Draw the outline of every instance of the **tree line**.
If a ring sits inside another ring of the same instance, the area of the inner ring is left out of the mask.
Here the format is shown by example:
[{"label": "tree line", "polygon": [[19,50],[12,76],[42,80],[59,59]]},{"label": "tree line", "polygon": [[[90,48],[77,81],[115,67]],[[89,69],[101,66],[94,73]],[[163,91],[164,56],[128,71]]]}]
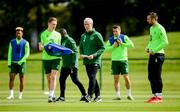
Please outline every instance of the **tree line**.
[{"label": "tree line", "polygon": [[148,33],[148,26],[146,22],[146,17],[148,13],[152,11],[157,12],[159,18],[159,22],[165,27],[167,31],[180,31],[180,15],[179,17],[180,9],[180,0],[119,0],[0,0],[0,29],[1,30],[0,35],[1,39],[0,50],[0,59],[4,59],[7,58],[7,53],[9,42],[15,35],[15,31],[14,30],[16,26],[20,26],[24,27],[24,37],[30,42],[31,48],[31,52],[37,52],[37,44],[39,40],[39,36],[42,31],[47,27],[47,21],[50,16],[54,16],[58,18],[58,23],[57,30],[62,27],[66,28],[71,36],[76,40],[77,44],[79,44],[80,37],[84,30],[83,25],[83,21],[85,17],[89,17],[93,18],[94,22],[94,26],[98,31],[102,33],[105,41],[111,33],[111,26],[115,23],[120,24],[122,28],[122,32],[130,36],[142,35]]}]

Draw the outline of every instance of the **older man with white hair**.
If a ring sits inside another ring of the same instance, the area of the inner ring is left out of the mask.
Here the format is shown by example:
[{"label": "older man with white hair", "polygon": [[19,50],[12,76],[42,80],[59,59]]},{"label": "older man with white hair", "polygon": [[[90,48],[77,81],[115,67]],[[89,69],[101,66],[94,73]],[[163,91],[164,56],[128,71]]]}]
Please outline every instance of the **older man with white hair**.
[{"label": "older man with white hair", "polygon": [[81,35],[80,46],[80,58],[83,59],[83,64],[85,65],[87,74],[89,79],[88,95],[87,93],[86,98],[86,102],[91,102],[91,100],[93,96],[94,93],[95,95],[94,101],[97,102],[101,102],[102,100],[100,96],[100,91],[98,83],[96,79],[96,75],[98,70],[100,67],[100,63],[101,55],[104,51],[105,50],[104,43],[103,39],[100,33],[96,31],[93,27],[93,20],[90,18],[85,18],[84,20],[84,24],[85,32]]}]

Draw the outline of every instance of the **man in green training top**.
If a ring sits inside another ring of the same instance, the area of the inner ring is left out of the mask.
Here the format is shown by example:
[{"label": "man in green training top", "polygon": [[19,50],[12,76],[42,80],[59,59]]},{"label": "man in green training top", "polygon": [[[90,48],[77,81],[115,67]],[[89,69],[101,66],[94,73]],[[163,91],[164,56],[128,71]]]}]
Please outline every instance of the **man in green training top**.
[{"label": "man in green training top", "polygon": [[16,27],[16,38],[11,40],[9,45],[8,56],[8,67],[10,68],[10,72],[9,77],[10,77],[9,81],[9,85],[10,95],[6,98],[9,99],[13,99],[14,97],[14,89],[13,91],[15,77],[18,72],[19,74],[19,78],[20,82],[19,87],[19,94],[18,98],[21,99],[22,99],[23,92],[24,86],[24,76],[26,64],[26,60],[28,57],[30,53],[30,51],[29,42],[24,39],[23,38],[23,28],[21,27]]},{"label": "man in green training top", "polygon": [[76,43],[73,38],[70,37],[67,32],[66,29],[62,28],[61,27],[60,32],[62,37],[61,44],[65,47],[70,49],[74,52],[72,54],[63,56],[62,59],[62,65],[59,79],[60,91],[60,97],[55,101],[65,101],[65,94],[66,82],[67,77],[68,79],[69,74],[74,84],[78,87],[80,91],[82,96],[80,100],[80,101],[84,101],[85,99],[86,92],[83,85],[80,81],[78,77],[78,50],[76,44]]},{"label": "man in green training top", "polygon": [[60,57],[52,56],[48,55],[46,51],[44,50],[44,46],[48,44],[49,43],[61,44],[61,34],[59,32],[55,31],[57,24],[57,19],[54,17],[50,17],[48,21],[48,28],[44,31],[42,33],[40,37],[41,42],[39,44],[39,50],[42,51],[43,49],[42,57],[43,63],[43,67],[44,67],[48,82],[49,95],[48,100],[49,104],[51,102],[55,102],[54,91],[55,91],[56,83],[56,79],[58,72],[58,71],[60,67]]},{"label": "man in green training top", "polygon": [[153,96],[148,100],[145,102],[150,103],[158,103],[163,101],[162,98],[162,91],[163,85],[161,76],[163,61],[164,63],[164,49],[168,44],[168,39],[166,33],[166,32],[163,26],[158,23],[158,17],[156,13],[152,12],[151,11],[147,17],[147,20],[148,24],[153,25],[150,28],[150,40],[146,48],[146,51],[149,55],[148,70],[148,78],[150,82],[152,92]]},{"label": "man in green training top", "polygon": [[127,35],[125,35],[121,34],[121,29],[120,25],[113,25],[112,29],[113,33],[113,36],[110,37],[108,42],[106,44],[106,51],[110,50],[112,52],[111,57],[112,64],[111,67],[111,73],[114,77],[114,81],[115,95],[115,99],[113,100],[121,100],[120,89],[120,84],[119,80],[120,74],[124,77],[125,81],[125,83],[127,91],[127,99],[131,100],[135,100],[134,99],[131,94],[131,84],[130,79],[128,73],[129,73],[128,62],[127,48],[134,47],[134,46],[133,42],[129,39]]},{"label": "man in green training top", "polygon": [[100,33],[96,31],[93,27],[93,20],[90,18],[86,18],[85,17],[84,22],[85,34],[84,32],[81,36],[80,43],[80,58],[83,59],[83,64],[85,65],[87,74],[89,79],[88,95],[87,93],[86,98],[86,102],[90,102],[94,93],[95,93],[95,96],[94,101],[97,102],[101,102],[102,100],[100,96],[100,91],[98,83],[96,79],[97,70],[98,70],[100,63],[101,55],[104,51],[105,50],[104,43],[103,39]]}]

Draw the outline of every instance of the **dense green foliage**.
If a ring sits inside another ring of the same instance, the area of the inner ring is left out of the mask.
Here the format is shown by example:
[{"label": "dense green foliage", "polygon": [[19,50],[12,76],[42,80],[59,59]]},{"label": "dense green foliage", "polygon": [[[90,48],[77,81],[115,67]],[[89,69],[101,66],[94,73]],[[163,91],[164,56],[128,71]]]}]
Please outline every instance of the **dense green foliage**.
[{"label": "dense green foliage", "polygon": [[38,43],[40,33],[47,27],[47,21],[50,16],[55,16],[58,20],[58,24],[57,29],[64,27],[68,30],[70,35],[76,40],[77,44],[79,44],[80,35],[84,32],[83,24],[83,20],[85,17],[89,17],[93,18],[94,22],[94,26],[98,31],[102,33],[104,39],[108,39],[107,38],[111,32],[111,28],[112,24],[119,23],[122,27],[122,31],[126,34],[132,36],[142,35],[143,34],[147,34],[148,30],[148,26],[146,21],[146,17],[149,12],[154,11],[158,13],[159,17],[159,22],[165,27],[167,31],[179,31],[180,27],[180,18],[179,14],[180,10],[180,0],[174,0],[173,1],[167,0],[151,0],[147,1],[139,0],[0,0],[0,30],[1,30],[0,34],[1,40],[0,51],[0,59],[7,59],[7,54],[8,44],[10,39],[14,38],[15,34],[14,30],[16,26],[20,26],[24,27],[24,37],[30,42],[31,48],[31,52],[37,52],[37,41]]}]

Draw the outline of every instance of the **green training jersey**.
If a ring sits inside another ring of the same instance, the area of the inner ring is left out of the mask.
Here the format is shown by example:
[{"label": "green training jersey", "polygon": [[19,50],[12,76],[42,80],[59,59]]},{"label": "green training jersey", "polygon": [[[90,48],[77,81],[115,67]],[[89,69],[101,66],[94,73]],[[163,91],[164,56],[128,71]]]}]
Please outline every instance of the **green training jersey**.
[{"label": "green training jersey", "polygon": [[[124,42],[119,45],[119,46],[114,48],[110,43],[109,41],[107,42],[105,46],[106,50],[104,51],[111,51],[112,52],[111,55],[111,60],[113,61],[117,61],[128,60],[128,57],[127,48],[134,47],[134,46],[133,42],[129,39],[127,35],[124,35]],[[118,38],[114,36],[114,39],[116,39]]]},{"label": "green training jersey", "polygon": [[73,38],[72,38],[68,35],[67,35],[63,37],[61,42],[63,46],[64,46],[72,50],[74,52],[72,54],[68,55],[62,56],[62,67],[65,68],[70,68],[74,67],[78,68],[78,50],[76,44],[76,43]]},{"label": "green training jersey", "polygon": [[95,57],[91,60],[90,60],[86,58],[83,59],[83,63],[86,65],[87,64],[100,64],[101,53],[102,54],[104,52],[105,48],[103,39],[100,33],[98,32],[94,29],[92,31],[83,33],[81,37],[80,44],[80,54],[83,55],[92,55]]},{"label": "green training jersey", "polygon": [[156,24],[152,26],[151,25],[150,32],[150,40],[146,48],[147,50],[148,48],[150,52],[151,51],[154,53],[164,53],[164,49],[168,44],[168,40],[166,32],[163,26],[158,23]]},{"label": "green training jersey", "polygon": [[[30,53],[30,50],[29,43],[30,42],[26,41],[25,48],[25,55],[24,56],[21,60],[17,61],[13,61],[14,63],[18,63],[20,65],[24,62],[26,62],[26,60],[28,57]],[[8,52],[8,65],[11,65],[12,61],[12,46],[10,42]],[[16,43],[19,44],[20,44],[21,40],[20,40],[16,38]]]},{"label": "green training jersey", "polygon": [[[49,32],[51,31],[46,30],[43,32],[42,33],[40,37],[41,42],[43,45],[44,46],[48,44],[48,43],[52,43],[59,44],[60,46],[61,42],[61,34],[59,32],[55,31]],[[46,51],[44,50],[43,49],[42,58],[44,60],[48,60],[57,59],[60,57],[52,56],[48,55]]]}]

